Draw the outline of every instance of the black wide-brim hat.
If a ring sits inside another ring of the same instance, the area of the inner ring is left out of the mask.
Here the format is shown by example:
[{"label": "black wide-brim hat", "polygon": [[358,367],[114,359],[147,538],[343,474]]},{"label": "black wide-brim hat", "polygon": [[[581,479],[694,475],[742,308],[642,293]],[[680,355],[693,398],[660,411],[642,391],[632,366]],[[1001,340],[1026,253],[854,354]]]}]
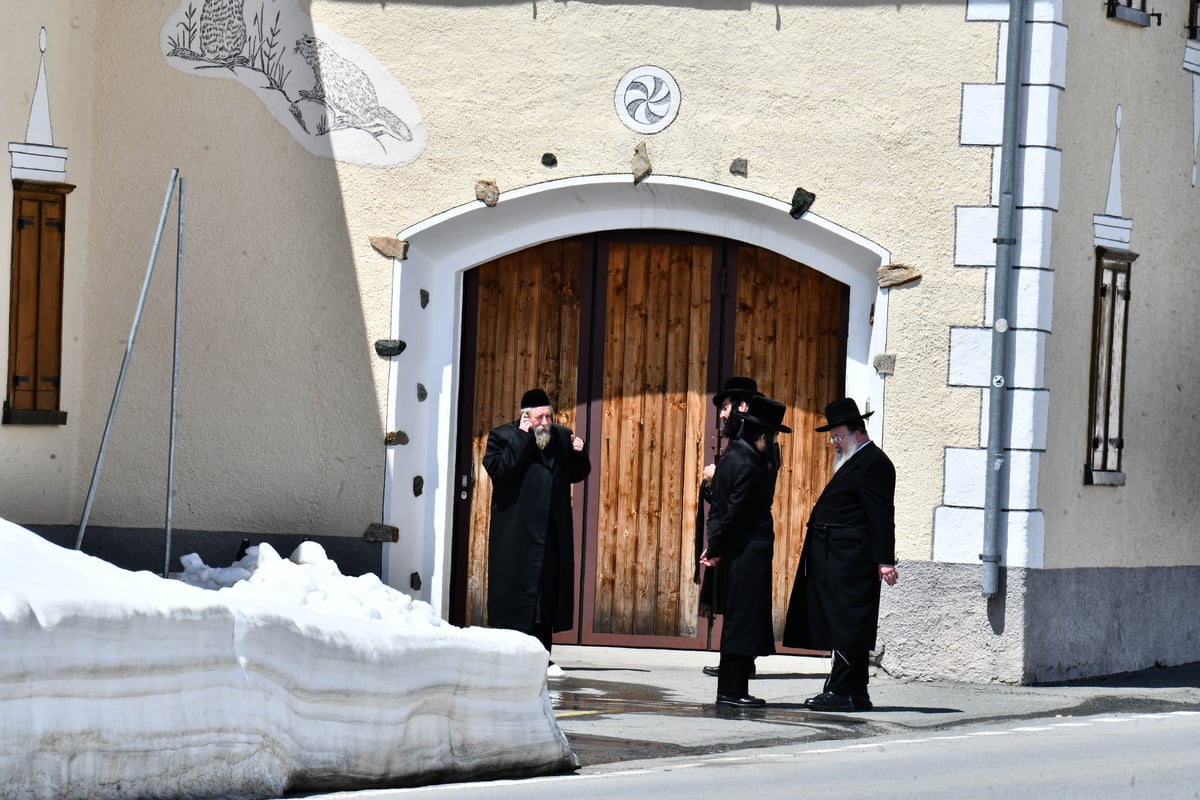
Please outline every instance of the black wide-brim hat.
[{"label": "black wide-brim hat", "polygon": [[786,409],[784,404],[760,394],[750,398],[748,409],[739,415],[743,420],[764,429],[787,433],[791,433],[793,429],[781,423]]},{"label": "black wide-brim hat", "polygon": [[862,421],[870,417],[874,412],[870,411],[865,414],[861,414],[855,400],[851,398],[840,398],[828,404],[825,408],[824,413],[828,424],[816,428],[817,433],[828,431],[836,427]]},{"label": "black wide-brim hat", "polygon": [[743,396],[748,399],[758,393],[757,383],[752,377],[734,376],[727,379],[718,393],[713,398],[713,403],[718,409],[722,406],[726,398],[736,395]]}]

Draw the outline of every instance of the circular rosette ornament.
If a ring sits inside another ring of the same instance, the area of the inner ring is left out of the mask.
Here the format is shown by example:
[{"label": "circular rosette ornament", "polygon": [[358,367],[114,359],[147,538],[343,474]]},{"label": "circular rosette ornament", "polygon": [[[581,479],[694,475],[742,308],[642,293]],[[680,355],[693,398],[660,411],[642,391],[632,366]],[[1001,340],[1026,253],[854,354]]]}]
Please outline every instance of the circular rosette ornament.
[{"label": "circular rosette ornament", "polygon": [[618,116],[629,129],[644,134],[652,134],[662,131],[672,123],[678,114],[680,102],[680,90],[674,78],[663,69],[653,66],[643,66],[631,70],[619,81],[615,94],[615,103]]}]

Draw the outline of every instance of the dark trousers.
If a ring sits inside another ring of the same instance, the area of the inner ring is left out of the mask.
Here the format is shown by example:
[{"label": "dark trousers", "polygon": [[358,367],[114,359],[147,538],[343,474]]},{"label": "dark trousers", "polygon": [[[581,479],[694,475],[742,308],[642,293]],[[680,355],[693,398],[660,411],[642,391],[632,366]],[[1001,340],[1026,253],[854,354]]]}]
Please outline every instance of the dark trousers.
[{"label": "dark trousers", "polygon": [[532,627],[527,633],[538,639],[549,654],[551,650],[554,623],[556,616],[557,600],[558,552],[557,534],[552,522],[547,533],[540,576],[538,593],[535,602],[534,619]]},{"label": "dark trousers", "polygon": [[732,654],[722,652],[720,656],[717,690],[718,694],[729,695],[741,697],[749,694],[749,678],[753,670],[755,657],[746,655]]},{"label": "dark trousers", "polygon": [[535,623],[532,630],[528,631],[528,634],[538,639],[548,653],[550,652],[552,643],[552,625],[549,623]]},{"label": "dark trousers", "polygon": [[869,651],[859,651],[833,650],[832,655],[832,663],[830,673],[825,685],[825,691],[852,696],[865,696],[869,693],[867,688],[869,679],[868,668]]}]

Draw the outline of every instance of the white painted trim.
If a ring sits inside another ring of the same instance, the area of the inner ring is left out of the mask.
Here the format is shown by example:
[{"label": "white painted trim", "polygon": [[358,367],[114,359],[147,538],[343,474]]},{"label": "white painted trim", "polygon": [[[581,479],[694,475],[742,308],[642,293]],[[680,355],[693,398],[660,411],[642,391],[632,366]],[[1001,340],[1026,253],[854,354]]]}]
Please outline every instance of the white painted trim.
[{"label": "white painted trim", "polygon": [[[996,255],[995,237],[997,230],[998,208],[994,206],[960,207],[956,209],[955,252],[955,263],[960,266],[983,266],[994,267]],[[1032,208],[1017,208],[1020,235],[1013,257],[1015,267],[1049,267],[1051,230],[1054,212],[1050,209]]]},{"label": "white painted trim", "polygon": [[[992,329],[981,327],[953,327],[950,332],[950,360],[948,374],[948,385],[985,388],[991,386],[991,363]],[[1044,353],[1047,332],[1031,329],[1011,329],[1008,338],[1009,357],[1012,371],[1009,380],[1009,388],[1044,388]]]},{"label": "white painted trim", "polygon": [[[1034,329],[1048,332],[1052,331],[1052,313],[1054,274],[1053,270],[1033,268],[1014,268],[1010,290],[1012,299],[1009,318],[1010,327],[1016,329]],[[983,325],[990,328],[994,318],[994,297],[995,269],[987,269],[985,312]]]},{"label": "white painted trim", "polygon": [[[884,411],[883,380],[873,369],[873,356],[886,350],[887,292],[877,288],[877,269],[891,260],[886,249],[809,211],[799,221],[790,217],[790,203],[713,183],[683,178],[652,176],[635,187],[629,174],[582,176],[504,192],[495,208],[475,201],[443,212],[397,233],[409,246],[407,260],[395,263],[392,336],[408,344],[390,366],[386,417],[388,430],[405,430],[410,443],[389,448],[385,469],[384,520],[399,528],[399,542],[385,548],[385,581],[408,592],[410,574],[421,575],[420,595],[445,616],[449,598],[449,574],[454,497],[458,490],[454,468],[463,271],[542,242],[604,230],[653,229],[687,231],[732,239],[768,249],[829,275],[850,286],[850,328],[847,345],[847,393],[877,411]],[[881,436],[884,412],[874,414],[872,436]],[[412,493],[412,479],[421,475],[425,490],[419,498]],[[414,388],[418,382],[426,387],[428,398],[420,403]],[[429,292],[429,305],[422,310],[418,300],[421,288]],[[875,325],[868,324],[873,305]]]},{"label": "white painted trim", "polygon": [[[1026,9],[1027,63],[1023,64],[1018,162],[1017,241],[1013,254],[1014,291],[1007,312],[1010,375],[1008,396],[1011,419],[1008,465],[1006,508],[1030,507],[1032,511],[1001,513],[1001,560],[1011,566],[1041,567],[1044,561],[1044,516],[1036,509],[1039,451],[1045,448],[1049,395],[1044,389],[1045,346],[1052,323],[1053,272],[1050,267],[1052,223],[1060,201],[1061,153],[1057,146],[1057,104],[1066,82],[1067,29],[1062,23],[1063,0],[1032,0]],[[984,474],[990,397],[991,357],[999,192],[997,167],[992,174],[991,206],[956,208],[955,263],[960,267],[987,267],[983,326],[951,328],[947,383],[981,393],[980,450],[946,451],[944,505],[935,510],[932,559],[977,564],[982,547]],[[1010,5],[1006,0],[967,0],[967,20],[999,22],[996,86],[964,84],[960,142],[965,145],[994,146],[994,163],[999,164]]]},{"label": "white painted trim", "polygon": [[[950,506],[983,509],[985,504],[985,491],[987,452],[985,448],[947,448],[945,452],[943,504]],[[1040,452],[1031,450],[1014,450],[1009,453],[1010,473],[1016,479],[1009,482],[1007,493],[1001,504],[1005,509],[1035,510],[1037,478],[1040,466]]]},{"label": "white painted trim", "polygon": [[[1007,22],[1009,18],[1010,0],[967,0],[967,10],[966,17],[967,21],[985,21]],[[1031,21],[1062,21],[1062,0],[1032,0],[1027,7],[1027,18]]]},{"label": "white painted trim", "polygon": [[[934,536],[932,555],[933,561],[970,564],[979,564],[985,513],[982,509],[940,506],[934,512]],[[1001,565],[1008,567],[1040,568],[1044,566],[1045,521],[1043,511],[1001,511],[1000,540]]]}]

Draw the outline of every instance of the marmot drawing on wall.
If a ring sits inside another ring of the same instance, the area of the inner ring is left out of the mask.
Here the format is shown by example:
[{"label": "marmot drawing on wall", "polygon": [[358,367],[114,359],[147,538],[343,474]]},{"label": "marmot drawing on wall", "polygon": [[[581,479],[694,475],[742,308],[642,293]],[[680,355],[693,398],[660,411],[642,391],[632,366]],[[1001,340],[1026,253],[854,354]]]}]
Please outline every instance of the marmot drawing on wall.
[{"label": "marmot drawing on wall", "polygon": [[244,0],[204,0],[200,16],[198,29],[200,45],[200,53],[203,59],[222,64],[245,64],[249,62],[242,52],[247,40],[247,28],[243,12]]},{"label": "marmot drawing on wall", "polygon": [[364,70],[354,63],[340,55],[321,40],[306,34],[296,41],[295,50],[313,70],[316,81],[311,92],[302,90],[299,94],[302,98],[323,103],[327,110],[329,129],[354,128],[366,130],[377,138],[385,133],[407,142],[413,139],[408,126],[387,108],[380,106],[374,85]]}]

